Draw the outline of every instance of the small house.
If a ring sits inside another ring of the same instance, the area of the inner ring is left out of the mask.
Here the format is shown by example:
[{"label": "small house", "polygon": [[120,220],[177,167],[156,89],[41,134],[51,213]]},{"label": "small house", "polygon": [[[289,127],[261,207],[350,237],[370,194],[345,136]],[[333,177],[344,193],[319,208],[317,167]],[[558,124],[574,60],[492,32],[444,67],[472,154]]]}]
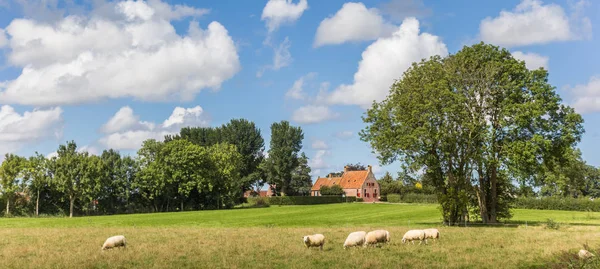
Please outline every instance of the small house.
[{"label": "small house", "polygon": [[348,166],[344,166],[344,171],[341,177],[334,177],[318,178],[311,189],[311,196],[321,196],[320,189],[323,186],[330,186],[339,185],[344,191],[346,196],[361,198],[366,202],[379,201],[380,191],[380,187],[372,171],[372,166],[369,164],[367,170],[352,171],[348,171]]}]

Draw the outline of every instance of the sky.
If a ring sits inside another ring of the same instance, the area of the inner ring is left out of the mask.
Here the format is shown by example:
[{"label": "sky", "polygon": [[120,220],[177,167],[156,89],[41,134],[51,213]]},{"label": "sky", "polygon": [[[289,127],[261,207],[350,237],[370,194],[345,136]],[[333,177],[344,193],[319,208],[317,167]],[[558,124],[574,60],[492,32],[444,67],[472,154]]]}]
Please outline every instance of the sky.
[{"label": "sky", "polygon": [[245,118],[254,122],[261,131],[268,151],[271,123],[286,120],[304,130],[303,150],[309,158],[313,179],[341,169],[348,163],[372,165],[376,176],[400,171],[400,164],[381,165],[367,143],[360,140],[359,133],[365,126],[361,118],[374,101],[383,101],[395,79],[399,79],[412,62],[435,55],[444,56],[481,41],[507,48],[530,69],[542,67],[549,70],[549,80],[566,104],[574,107],[584,118],[585,133],[579,146],[586,161],[592,165],[600,166],[600,62],[599,43],[600,2],[589,0],[510,0],[500,1],[368,0],[360,2],[301,0],[236,1],[232,0],[111,1],[105,0],[0,0],[0,154],[11,153],[28,156],[38,152],[45,155],[54,155],[58,145],[74,140],[81,149],[95,155],[110,147],[125,155],[135,155],[143,140],[175,133],[183,126],[219,126],[235,118]]}]

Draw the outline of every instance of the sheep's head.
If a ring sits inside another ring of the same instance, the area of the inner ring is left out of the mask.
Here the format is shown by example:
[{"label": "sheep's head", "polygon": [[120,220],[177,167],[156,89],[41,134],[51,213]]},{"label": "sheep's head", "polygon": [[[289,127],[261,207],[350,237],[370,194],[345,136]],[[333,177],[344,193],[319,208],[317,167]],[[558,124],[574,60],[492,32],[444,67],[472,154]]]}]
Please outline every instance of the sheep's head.
[{"label": "sheep's head", "polygon": [[305,245],[308,245],[310,242],[310,238],[308,236],[304,236],[303,239],[303,243],[304,241]]},{"label": "sheep's head", "polygon": [[404,243],[406,242],[406,238],[402,238],[401,242]]}]

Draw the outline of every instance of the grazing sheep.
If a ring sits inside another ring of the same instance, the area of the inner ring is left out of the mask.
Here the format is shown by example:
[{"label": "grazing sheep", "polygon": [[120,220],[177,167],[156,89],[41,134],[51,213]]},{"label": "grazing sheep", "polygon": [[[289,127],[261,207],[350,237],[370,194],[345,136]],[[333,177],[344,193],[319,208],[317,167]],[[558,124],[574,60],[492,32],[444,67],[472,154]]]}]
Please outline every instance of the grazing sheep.
[{"label": "grazing sheep", "polygon": [[390,236],[388,231],[386,230],[376,230],[370,232],[366,234],[365,241],[363,245],[365,247],[369,245],[374,245],[381,242],[381,243],[385,243],[390,241]]},{"label": "grazing sheep", "polygon": [[359,231],[357,232],[353,232],[349,234],[343,246],[345,250],[348,247],[359,246],[364,244],[366,233],[365,231]]},{"label": "grazing sheep", "polygon": [[579,258],[583,259],[587,259],[592,257],[595,256],[595,255],[586,250],[582,249],[581,249],[578,254]]},{"label": "grazing sheep", "polygon": [[325,242],[325,239],[324,235],[320,234],[315,234],[313,235],[308,235],[303,237],[303,241],[305,245],[307,248],[314,247],[320,247],[321,252],[323,250],[323,246]]},{"label": "grazing sheep", "polygon": [[430,229],[424,229],[425,234],[425,238],[438,239],[440,238],[440,234],[438,230],[439,229],[432,228]]},{"label": "grazing sheep", "polygon": [[104,243],[102,247],[102,250],[118,247],[122,246],[122,247],[126,248],[126,244],[127,244],[125,237],[122,235],[116,235],[118,236],[113,236],[108,238]]},{"label": "grazing sheep", "polygon": [[414,245],[414,240],[420,240],[419,246],[421,243],[422,245],[423,239],[425,242],[426,245],[427,243],[427,241],[424,230],[408,230],[404,235],[401,241],[404,243],[407,241],[412,242]]}]

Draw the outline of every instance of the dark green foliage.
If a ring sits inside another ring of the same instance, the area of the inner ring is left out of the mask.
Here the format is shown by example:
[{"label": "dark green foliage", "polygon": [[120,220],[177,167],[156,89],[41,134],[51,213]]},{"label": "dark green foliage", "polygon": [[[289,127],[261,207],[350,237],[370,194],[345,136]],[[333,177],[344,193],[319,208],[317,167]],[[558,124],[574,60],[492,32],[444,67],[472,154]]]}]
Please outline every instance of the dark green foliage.
[{"label": "dark green foliage", "polygon": [[302,148],[302,142],[304,135],[301,127],[296,127],[292,126],[286,121],[271,124],[271,137],[269,153],[269,157],[267,160],[267,174],[268,182],[274,189],[274,193],[278,195],[280,194],[289,195],[295,193],[291,187],[291,183],[293,175],[293,171],[298,167],[300,158],[298,154]]},{"label": "dark green foliage", "polygon": [[547,229],[551,229],[558,230],[560,228],[560,224],[556,222],[552,219],[547,219],[545,223],[545,228]]},{"label": "dark green foliage", "polygon": [[515,199],[514,204],[514,208],[529,209],[552,210],[583,211],[587,211],[600,212],[600,200],[596,199],[594,200],[590,200],[589,197],[578,198],[562,197],[544,197],[540,198],[530,197],[521,197]]},{"label": "dark green foliage", "polygon": [[356,202],[362,202],[365,200],[362,198],[356,198]]},{"label": "dark green foliage", "polygon": [[290,194],[293,195],[306,196],[310,194],[310,190],[312,186],[312,180],[310,175],[311,169],[308,164],[308,159],[306,155],[302,153],[298,161],[298,165],[292,173],[292,179],[290,183]]},{"label": "dark green foliage", "polygon": [[320,191],[321,195],[325,196],[329,195],[336,196],[340,196],[345,193],[342,188],[338,185],[334,185],[330,187],[328,186],[321,186]]}]

